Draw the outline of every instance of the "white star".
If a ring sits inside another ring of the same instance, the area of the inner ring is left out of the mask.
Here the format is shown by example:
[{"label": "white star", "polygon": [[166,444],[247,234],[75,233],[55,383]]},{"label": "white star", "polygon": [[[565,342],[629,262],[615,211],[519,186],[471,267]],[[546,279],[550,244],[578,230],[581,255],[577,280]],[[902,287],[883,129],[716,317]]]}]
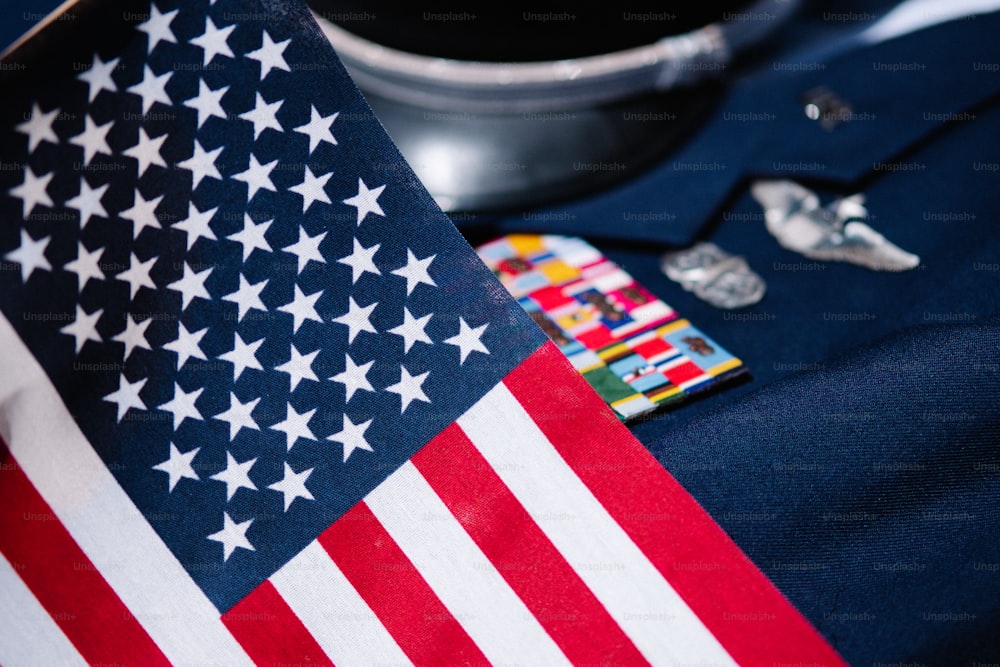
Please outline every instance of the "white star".
[{"label": "white star", "polygon": [[419,260],[412,251],[408,247],[407,252],[407,264],[400,268],[392,271],[391,273],[405,278],[407,283],[407,296],[421,283],[436,287],[436,283],[430,278],[428,270],[431,263],[437,255],[433,255]]},{"label": "white star", "polygon": [[270,427],[275,430],[284,432],[286,436],[286,442],[287,450],[290,450],[299,438],[304,438],[314,440],[317,439],[309,427],[308,422],[316,411],[315,408],[304,413],[299,413],[288,403],[287,409],[286,419]]},{"label": "white star", "polygon": [[294,323],[293,332],[297,332],[301,325],[307,320],[312,320],[321,323],[323,322],[315,308],[315,304],[322,294],[322,290],[308,296],[302,292],[298,285],[294,286],[295,296],[293,301],[285,305],[279,307],[278,310],[292,314]]},{"label": "white star", "polygon": [[42,141],[48,141],[54,144],[58,144],[59,140],[52,126],[59,113],[59,109],[55,108],[48,112],[42,112],[40,107],[37,103],[33,103],[30,117],[16,126],[17,131],[28,135],[28,151],[32,153]]},{"label": "white star", "polygon": [[428,314],[420,318],[414,318],[404,305],[404,320],[402,324],[398,326],[388,330],[388,332],[402,337],[404,341],[404,353],[408,352],[415,342],[423,342],[428,344],[432,344],[431,340],[425,332],[425,328],[432,315]]},{"label": "white star", "polygon": [[469,327],[463,318],[460,317],[460,328],[458,334],[441,342],[459,347],[460,353],[460,364],[463,364],[466,359],[471,352],[476,351],[489,355],[490,353],[481,340],[483,334],[489,323],[486,323],[474,328]]},{"label": "white star", "polygon": [[412,401],[418,400],[430,403],[422,388],[423,384],[430,372],[425,372],[416,376],[412,376],[405,367],[401,366],[401,378],[399,382],[393,385],[386,387],[386,391],[398,394],[401,398],[401,413],[404,412]]},{"label": "white star", "polygon": [[260,370],[264,370],[256,356],[257,350],[265,340],[262,338],[250,344],[245,343],[239,333],[235,333],[234,349],[219,356],[220,359],[233,363],[234,367],[234,382],[239,379],[245,369],[250,368]]},{"label": "white star", "polygon": [[284,475],[281,481],[270,484],[267,488],[283,493],[285,513],[293,502],[296,498],[301,498],[309,500],[314,500],[313,496],[305,485],[313,469],[312,468],[304,470],[300,473],[295,473],[286,461],[284,464]]},{"label": "white star", "polygon": [[92,279],[104,280],[105,276],[101,268],[99,263],[105,249],[101,246],[92,252],[88,251],[82,240],[78,242],[78,251],[77,258],[65,264],[64,270],[77,274],[78,290],[81,293],[88,282]]},{"label": "white star", "polygon": [[155,211],[164,196],[164,194],[154,199],[146,200],[138,189],[135,192],[134,205],[118,214],[122,218],[133,222],[133,230],[132,236],[135,240],[145,227],[157,229],[162,228]]},{"label": "white star", "polygon": [[332,381],[344,384],[346,391],[346,401],[350,401],[356,391],[363,390],[374,392],[375,390],[368,380],[367,375],[375,360],[368,361],[366,364],[357,365],[348,354],[345,358],[345,370],[329,379]]},{"label": "white star", "polygon": [[332,322],[340,323],[346,325],[349,330],[349,343],[353,342],[354,338],[362,331],[367,331],[373,333],[377,333],[370,321],[370,317],[372,312],[377,305],[377,301],[365,307],[361,307],[354,301],[353,297],[349,297],[349,310],[343,315],[332,319]]},{"label": "white star", "polygon": [[204,387],[200,387],[196,390],[191,392],[185,392],[180,385],[175,382],[175,388],[174,397],[169,401],[159,406],[157,409],[170,412],[173,417],[173,427],[175,431],[183,421],[188,418],[195,420],[204,420],[203,416],[196,406],[195,403],[199,396],[204,391]]},{"label": "white star", "polygon": [[134,408],[142,410],[148,410],[147,406],[139,395],[148,378],[141,379],[133,383],[129,382],[123,375],[120,378],[119,388],[113,392],[103,397],[104,401],[115,403],[117,407],[117,422],[120,423],[127,412],[130,408]]},{"label": "white star", "polygon": [[245,214],[244,221],[244,225],[242,231],[234,233],[226,238],[238,242],[242,245],[243,261],[246,262],[255,248],[267,252],[274,252],[265,237],[265,233],[273,222],[273,219],[258,223],[254,223],[249,214]]},{"label": "white star", "polygon": [[332,176],[332,172],[324,175],[320,177],[316,177],[308,166],[305,167],[304,179],[302,183],[289,188],[289,190],[303,196],[303,213],[306,212],[313,202],[319,201],[328,204],[332,203],[324,188],[326,184]]},{"label": "white star", "polygon": [[206,18],[206,25],[205,32],[198,37],[191,39],[190,43],[197,45],[204,49],[203,66],[207,67],[215,55],[222,55],[233,58],[234,54],[227,43],[227,39],[236,26],[232,25],[222,28],[217,28],[211,18]]},{"label": "white star", "polygon": [[258,459],[252,458],[240,464],[231,453],[227,452],[227,467],[223,470],[211,476],[211,479],[224,482],[227,489],[227,501],[232,499],[235,493],[241,488],[246,488],[254,491],[258,490],[256,486],[249,478],[249,471]]},{"label": "white star", "polygon": [[136,294],[141,287],[146,287],[152,290],[156,290],[156,286],[149,274],[157,258],[155,255],[144,262],[140,262],[134,253],[130,258],[130,265],[129,269],[117,275],[116,279],[124,282],[128,282],[130,287],[130,299],[134,299]]},{"label": "white star", "polygon": [[235,523],[224,511],[224,524],[223,529],[206,537],[208,539],[222,543],[224,550],[224,562],[229,560],[228,559],[237,548],[242,548],[252,551],[256,550],[246,537],[246,532],[255,519],[249,519],[241,523]]},{"label": "white star", "polygon": [[290,391],[294,392],[300,381],[308,379],[318,382],[319,379],[312,370],[311,366],[319,352],[318,349],[309,354],[305,355],[300,354],[293,343],[290,348],[291,350],[291,357],[289,361],[281,365],[275,367],[276,371],[288,373],[290,377]]},{"label": "white star", "polygon": [[294,131],[308,135],[310,140],[309,151],[311,153],[317,148],[322,141],[326,141],[334,145],[338,144],[331,131],[332,124],[340,113],[338,112],[334,113],[329,116],[322,117],[315,107],[312,105],[310,122],[301,126],[294,128]]},{"label": "white star", "polygon": [[266,103],[259,91],[256,95],[256,103],[254,109],[250,110],[239,115],[240,118],[252,122],[254,127],[254,139],[257,139],[265,129],[270,128],[279,132],[284,132],[275,115],[284,101],[282,99],[272,103]]},{"label": "white star", "polygon": [[218,209],[218,207],[205,211],[199,211],[193,202],[189,202],[189,212],[188,217],[181,221],[174,224],[172,229],[178,229],[187,232],[187,248],[189,251],[198,238],[204,238],[215,241],[217,239],[209,224]]},{"label": "white star", "polygon": [[193,155],[189,158],[177,163],[178,167],[192,171],[192,190],[197,188],[203,178],[210,177],[220,180],[223,179],[215,163],[218,157],[223,150],[223,145],[212,151],[205,151],[197,139],[194,144]]},{"label": "white star", "polygon": [[373,213],[384,217],[384,213],[377,200],[387,186],[383,185],[373,189],[369,189],[365,184],[361,178],[359,178],[359,189],[358,194],[350,198],[343,200],[344,203],[357,208],[357,224],[360,225],[368,213]]},{"label": "white star", "polygon": [[284,58],[283,54],[291,40],[291,38],[276,44],[272,39],[267,31],[263,31],[262,36],[262,46],[258,49],[245,54],[246,58],[257,60],[261,65],[260,80],[263,80],[272,69],[291,71],[290,68]]},{"label": "white star", "polygon": [[231,393],[231,406],[226,411],[215,416],[215,418],[229,423],[230,435],[230,441],[234,440],[236,436],[242,428],[246,428],[256,430],[260,430],[251,414],[261,399],[260,397],[246,403],[241,402],[236,396],[235,393]]},{"label": "white star", "polygon": [[205,328],[193,333],[189,332],[183,323],[179,323],[178,330],[178,338],[163,345],[163,348],[177,353],[178,357],[177,369],[179,370],[189,358],[194,358],[204,360],[208,360],[200,347],[200,340],[209,329]]},{"label": "white star", "polygon": [[103,313],[103,309],[98,309],[91,313],[86,313],[80,304],[76,304],[76,316],[74,321],[61,328],[60,332],[66,335],[74,336],[75,344],[75,353],[79,354],[82,348],[88,340],[101,343],[102,339],[96,328],[98,321]]},{"label": "white star", "polygon": [[299,238],[297,242],[284,248],[284,251],[296,255],[298,267],[298,273],[301,273],[309,261],[312,260],[322,263],[326,261],[321,254],[319,250],[319,245],[326,236],[326,232],[323,232],[313,237],[309,236],[301,226],[299,229]]},{"label": "white star", "polygon": [[35,174],[31,166],[26,166],[24,172],[24,183],[8,191],[10,195],[22,199],[22,217],[26,219],[31,211],[39,204],[52,208],[54,204],[46,189],[56,173],[52,172],[41,176]]},{"label": "white star", "polygon": [[354,237],[353,242],[353,253],[338,260],[338,263],[344,264],[351,267],[352,271],[352,284],[357,282],[361,278],[365,272],[370,272],[377,276],[382,274],[374,263],[373,259],[374,255],[380,248],[380,244],[376,244],[368,248],[364,248],[358,239]]},{"label": "white star", "polygon": [[9,252],[4,256],[7,261],[19,263],[22,280],[24,284],[36,269],[41,269],[51,271],[52,267],[44,253],[52,237],[47,236],[37,240],[33,239],[23,227],[20,231],[20,245],[15,249]]},{"label": "white star", "polygon": [[260,294],[267,284],[268,280],[263,280],[255,284],[251,284],[242,274],[239,276],[240,282],[240,286],[237,291],[222,297],[225,300],[237,304],[238,308],[238,321],[242,321],[247,312],[253,307],[266,312],[267,308],[260,298]]},{"label": "white star", "polygon": [[107,142],[107,135],[113,125],[113,121],[109,121],[103,125],[98,125],[88,114],[85,118],[85,127],[81,134],[71,137],[68,142],[83,148],[84,155],[83,164],[89,164],[98,152],[111,155],[112,151]]},{"label": "white star", "polygon": [[364,422],[355,424],[345,413],[343,417],[342,430],[330,436],[326,439],[343,444],[343,461],[346,462],[351,454],[357,449],[362,449],[370,452],[374,451],[364,437],[366,431],[373,421],[370,419]]},{"label": "white star", "polygon": [[142,81],[127,88],[127,91],[142,97],[142,113],[147,114],[154,103],[159,102],[169,107],[173,103],[164,88],[174,73],[167,72],[159,76],[155,75],[149,65],[144,65],[144,76]]},{"label": "white star", "polygon": [[161,41],[172,43],[177,43],[176,38],[170,27],[172,21],[178,13],[179,10],[175,10],[165,13],[161,13],[155,5],[151,3],[150,15],[146,21],[135,27],[148,35],[147,53],[151,53],[155,46]]},{"label": "white star", "polygon": [[148,342],[145,337],[146,330],[152,322],[151,318],[146,318],[137,322],[131,314],[127,316],[126,327],[123,331],[112,338],[112,340],[123,343],[124,347],[124,353],[123,360],[127,360],[131,352],[137,347],[152,350]]},{"label": "white star", "polygon": [[168,473],[168,492],[172,492],[178,482],[183,478],[188,478],[197,481],[200,479],[195,472],[191,464],[193,459],[199,452],[201,447],[195,448],[186,453],[181,453],[179,449],[171,441],[170,446],[170,454],[168,460],[162,462],[154,466],[152,469]]},{"label": "white star", "polygon": [[107,90],[113,93],[117,92],[117,86],[112,78],[112,74],[118,65],[119,58],[114,58],[106,62],[102,61],[99,56],[95,53],[93,58],[93,62],[91,68],[79,74],[78,78],[82,81],[88,84],[89,93],[87,101],[92,103],[101,90]]},{"label": "white star", "polygon": [[64,205],[68,208],[74,208],[79,211],[81,228],[85,228],[91,217],[97,215],[107,218],[108,214],[102,203],[102,199],[111,184],[107,183],[97,188],[91,188],[85,178],[81,175],[80,184],[80,193],[74,197],[66,201]]},{"label": "white star", "polygon": [[221,104],[221,99],[228,90],[228,85],[214,90],[211,89],[204,80],[199,80],[199,91],[198,95],[183,102],[184,106],[197,110],[198,114],[198,127],[200,128],[209,118],[213,116],[221,118],[225,120],[227,116]]},{"label": "white star", "polygon": [[169,136],[164,134],[154,139],[149,137],[144,128],[139,128],[139,138],[137,144],[123,151],[123,155],[135,158],[138,164],[138,176],[142,176],[149,167],[154,164],[166,168],[169,167],[161,155],[162,145]]},{"label": "white star", "polygon": [[261,189],[265,189],[276,193],[276,189],[270,177],[270,174],[278,163],[277,159],[268,164],[262,165],[258,162],[255,156],[252,153],[249,158],[249,168],[243,172],[233,175],[232,178],[247,183],[248,187],[248,202],[253,199],[256,192]]},{"label": "white star", "polygon": [[211,267],[196,273],[189,265],[185,263],[183,269],[183,277],[167,285],[167,288],[181,293],[182,299],[182,310],[186,308],[195,297],[200,297],[207,300],[212,300],[205,286],[205,282],[213,270]]}]

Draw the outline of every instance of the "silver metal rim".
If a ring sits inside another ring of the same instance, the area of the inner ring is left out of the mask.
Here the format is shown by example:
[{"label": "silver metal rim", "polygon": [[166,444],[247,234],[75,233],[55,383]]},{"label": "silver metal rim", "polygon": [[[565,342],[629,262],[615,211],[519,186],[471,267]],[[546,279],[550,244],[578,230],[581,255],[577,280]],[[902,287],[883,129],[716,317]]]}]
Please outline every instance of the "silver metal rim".
[{"label": "silver metal rim", "polygon": [[646,92],[665,90],[724,72],[733,54],[764,37],[796,8],[798,0],[759,0],[744,10],[723,18],[727,19],[685,34],[667,37],[649,45],[601,55],[555,61],[514,63],[477,62],[426,56],[389,48],[359,37],[314,13],[321,28],[361,89],[403,103],[438,109],[499,113],[553,110],[592,106]]}]

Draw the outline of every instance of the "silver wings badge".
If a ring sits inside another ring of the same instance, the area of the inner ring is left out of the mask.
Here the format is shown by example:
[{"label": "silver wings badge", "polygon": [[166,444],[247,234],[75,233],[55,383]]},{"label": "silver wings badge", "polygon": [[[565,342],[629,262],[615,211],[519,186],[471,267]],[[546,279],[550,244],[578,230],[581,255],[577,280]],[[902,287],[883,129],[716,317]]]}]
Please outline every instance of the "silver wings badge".
[{"label": "silver wings badge", "polygon": [[764,209],[766,228],[784,248],[817,260],[847,262],[877,271],[903,271],[912,269],[919,265],[921,258],[898,247],[864,222],[868,214],[862,193],[838,199],[824,207],[815,193],[792,181],[784,180],[756,181],[751,187],[751,193]]}]

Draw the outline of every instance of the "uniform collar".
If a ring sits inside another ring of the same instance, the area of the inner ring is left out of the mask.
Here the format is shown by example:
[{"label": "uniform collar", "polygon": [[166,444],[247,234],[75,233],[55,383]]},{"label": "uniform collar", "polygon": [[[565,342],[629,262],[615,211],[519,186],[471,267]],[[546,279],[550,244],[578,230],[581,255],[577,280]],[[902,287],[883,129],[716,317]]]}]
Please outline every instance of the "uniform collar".
[{"label": "uniform collar", "polygon": [[[961,122],[975,122],[976,108],[994,103],[1000,86],[996,71],[995,35],[1000,34],[1000,12],[948,22],[837,55],[827,62],[777,61],[738,82],[711,118],[687,144],[654,168],[616,188],[564,205],[501,221],[502,230],[531,229],[601,238],[683,245],[690,243],[719,213],[746,180],[761,177],[788,177],[838,188],[861,187],[864,180],[920,165],[903,165],[908,150]],[[819,100],[820,119],[809,119],[805,105]]]}]

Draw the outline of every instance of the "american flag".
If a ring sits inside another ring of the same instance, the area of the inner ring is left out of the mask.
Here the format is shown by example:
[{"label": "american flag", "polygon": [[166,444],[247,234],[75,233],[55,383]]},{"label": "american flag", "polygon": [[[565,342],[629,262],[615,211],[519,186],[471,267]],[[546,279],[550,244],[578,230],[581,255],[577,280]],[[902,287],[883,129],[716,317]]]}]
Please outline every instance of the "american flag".
[{"label": "american flag", "polygon": [[44,65],[12,57],[3,69],[0,123],[0,435],[5,446],[0,474],[0,663],[5,664],[710,664],[839,663],[838,656],[608,410],[486,269],[416,181],[300,3],[290,2],[156,0],[152,5],[109,2],[56,23],[33,40],[45,49]]}]

